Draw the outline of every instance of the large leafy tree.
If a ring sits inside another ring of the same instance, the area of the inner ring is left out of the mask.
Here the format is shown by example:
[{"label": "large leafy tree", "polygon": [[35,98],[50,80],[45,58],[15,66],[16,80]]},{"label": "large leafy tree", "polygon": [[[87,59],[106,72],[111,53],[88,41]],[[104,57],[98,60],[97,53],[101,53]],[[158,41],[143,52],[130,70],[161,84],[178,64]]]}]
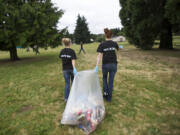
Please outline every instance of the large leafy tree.
[{"label": "large leafy tree", "polygon": [[59,37],[58,31],[56,25],[60,17],[62,16],[63,12],[62,10],[59,10],[55,7],[53,5],[50,0],[14,0],[16,1],[8,0],[0,0],[0,34],[0,50],[2,50],[9,51],[11,60],[18,60],[17,50],[16,47],[19,46],[25,47],[29,46],[34,47],[32,46],[37,45],[39,47],[56,46],[58,43],[58,35]]},{"label": "large leafy tree", "polygon": [[165,7],[166,11],[166,16],[170,21],[170,22],[173,26],[173,30],[176,34],[177,31],[179,34],[180,30],[180,7],[179,9],[180,5],[180,1],[178,0],[168,0]]},{"label": "large leafy tree", "polygon": [[151,49],[157,36],[161,37],[160,38],[160,44],[159,48],[164,49],[171,49],[173,48],[172,39],[172,31],[174,30],[175,26],[179,25],[179,19],[178,15],[179,11],[178,4],[179,6],[180,1],[176,0],[120,0],[121,7],[122,7],[120,11],[120,16],[123,27],[124,25],[124,30],[125,34],[131,43],[134,44],[138,47],[144,49]]},{"label": "large leafy tree", "polygon": [[91,36],[90,33],[87,22],[86,23],[86,19],[83,15],[82,18],[79,14],[77,19],[76,26],[74,33],[75,43],[79,44],[82,43],[89,43],[90,41]]}]

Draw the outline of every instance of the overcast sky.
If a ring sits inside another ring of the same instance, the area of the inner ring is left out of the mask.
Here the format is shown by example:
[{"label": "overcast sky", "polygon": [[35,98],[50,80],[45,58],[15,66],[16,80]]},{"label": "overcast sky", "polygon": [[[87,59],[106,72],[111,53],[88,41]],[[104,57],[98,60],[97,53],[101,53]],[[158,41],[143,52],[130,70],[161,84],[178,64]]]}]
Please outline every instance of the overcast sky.
[{"label": "overcast sky", "polygon": [[63,9],[65,12],[63,16],[60,20],[58,26],[59,29],[61,29],[67,26],[70,33],[73,33],[76,25],[76,22],[78,14],[85,16],[85,17],[87,20],[88,26],[90,31],[95,34],[102,33],[103,33],[103,29],[106,27],[111,28],[122,28],[119,16],[120,5],[119,4],[119,0],[52,0],[52,1],[55,5],[57,7],[60,9]]}]

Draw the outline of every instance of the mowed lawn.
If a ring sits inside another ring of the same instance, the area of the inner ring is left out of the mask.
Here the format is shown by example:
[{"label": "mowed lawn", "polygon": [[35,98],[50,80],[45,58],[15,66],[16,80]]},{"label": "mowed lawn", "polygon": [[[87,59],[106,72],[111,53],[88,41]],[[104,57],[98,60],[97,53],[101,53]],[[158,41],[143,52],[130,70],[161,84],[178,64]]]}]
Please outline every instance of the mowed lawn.
[{"label": "mowed lawn", "polygon": [[[118,52],[118,71],[115,78],[113,95],[113,99],[111,103],[105,102],[106,112],[105,118],[92,135],[180,135],[180,49],[169,51],[161,51],[157,49],[154,49],[150,51],[143,51],[131,46],[127,43],[123,43],[124,49]],[[25,49],[18,49],[18,54],[21,60],[16,62],[9,62],[9,53],[5,52],[0,52],[0,135],[83,135],[83,132],[78,128],[71,126],[66,126],[59,124],[65,107],[64,98],[64,80],[62,72],[61,62],[58,57],[61,47],[54,49],[40,50],[41,54],[36,56],[34,52],[26,52]],[[96,49],[99,44],[96,43],[83,46],[88,54],[77,54],[78,60],[77,58],[76,66],[78,71],[92,69],[95,67],[96,59]],[[74,45],[71,47],[78,53],[80,46]],[[102,71],[100,66],[99,71],[99,76],[102,86]]]}]

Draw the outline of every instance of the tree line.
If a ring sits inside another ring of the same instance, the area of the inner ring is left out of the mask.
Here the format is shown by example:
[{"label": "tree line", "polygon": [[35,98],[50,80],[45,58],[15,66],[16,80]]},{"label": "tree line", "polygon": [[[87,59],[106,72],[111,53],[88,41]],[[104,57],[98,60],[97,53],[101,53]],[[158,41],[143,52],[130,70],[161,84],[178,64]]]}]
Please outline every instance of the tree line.
[{"label": "tree line", "polygon": [[[17,53],[17,46],[25,47],[23,48],[37,46],[42,48],[53,47],[60,45],[62,36],[70,37],[75,44],[88,43],[94,41],[101,42],[105,40],[103,34],[94,34],[90,33],[90,32],[86,18],[83,16],[77,15],[76,26],[74,33],[70,34],[67,29],[68,28],[63,28],[60,30],[57,29],[57,24],[59,20],[64,14],[63,10],[56,8],[50,0],[0,0],[0,50],[9,51],[10,55],[10,59],[13,61],[19,59]],[[119,0],[121,7],[120,13],[119,14],[123,27],[122,29],[118,28],[113,28],[112,31],[114,36],[123,35],[127,38],[129,42],[139,48],[144,49],[151,49],[153,46],[156,39],[160,39],[159,49],[173,49],[173,45],[172,40],[173,33],[180,33],[180,0]]]},{"label": "tree line", "polygon": [[32,47],[37,46],[43,48],[51,47],[55,47],[59,45],[62,37],[65,36],[69,36],[74,39],[76,43],[84,42],[82,43],[88,43],[92,37],[88,28],[88,25],[86,21],[85,17],[78,15],[77,24],[74,34],[68,34],[67,28],[63,28],[62,30],[57,30],[57,24],[59,20],[62,16],[64,12],[56,7],[54,7],[53,3],[49,0],[14,0],[16,1],[8,0],[0,0],[0,50],[5,51],[9,51],[10,55],[10,59],[13,61],[19,59],[17,52],[17,46],[20,46],[24,48],[29,47],[34,48]]},{"label": "tree line", "polygon": [[57,29],[57,23],[64,13],[63,10],[59,10],[58,8],[54,6],[51,0],[14,0],[16,1],[8,0],[0,0],[0,37],[0,50],[5,51],[9,51],[11,60],[14,61],[19,59],[17,52],[17,47],[21,47],[24,48],[29,47],[33,48],[34,46],[44,48],[51,47],[55,47],[61,44],[61,40],[63,36],[71,38],[74,42],[78,44],[83,43],[87,43],[91,42],[91,39],[95,40],[99,36],[91,34],[89,30],[87,21],[85,17],[78,15],[76,24],[76,28],[73,34],[70,34],[67,29],[68,28],[63,28],[60,30]]},{"label": "tree line", "polygon": [[29,46],[32,47],[35,45],[39,46],[37,47],[57,46],[57,44],[59,33],[56,25],[59,19],[63,14],[63,11],[53,6],[51,0],[13,0],[15,1],[9,0],[0,0],[0,34],[0,50],[2,50],[9,51],[11,60],[18,60],[17,50],[16,47],[19,46],[25,47]]},{"label": "tree line", "polygon": [[[104,41],[105,40],[104,35],[105,34],[94,34],[90,33],[88,26],[88,24],[86,18],[83,16],[78,15],[76,22],[76,26],[74,32],[75,33],[70,34],[66,28],[66,30],[64,34],[64,36],[71,38],[71,39],[74,43],[79,44],[82,42],[83,43],[100,42]],[[123,28],[122,29],[118,28],[113,28],[111,29],[114,37],[122,35],[124,35]]]},{"label": "tree line", "polygon": [[151,49],[153,46],[156,39],[160,39],[160,43],[159,48],[162,49],[173,49],[173,45],[172,40],[173,33],[176,33],[180,31],[180,1],[178,0],[120,0],[121,9],[120,12],[120,17],[124,30],[125,36],[127,37],[129,42],[133,44],[137,47],[143,49]]}]

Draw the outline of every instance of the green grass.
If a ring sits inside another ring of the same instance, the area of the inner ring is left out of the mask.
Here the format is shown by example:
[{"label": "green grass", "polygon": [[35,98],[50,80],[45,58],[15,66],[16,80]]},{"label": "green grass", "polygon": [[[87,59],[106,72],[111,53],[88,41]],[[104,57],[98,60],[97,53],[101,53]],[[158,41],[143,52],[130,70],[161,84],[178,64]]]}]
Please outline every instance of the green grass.
[{"label": "green grass", "polygon": [[[180,50],[170,51],[161,51],[156,49],[149,51],[144,51],[137,49],[125,42],[124,43],[118,43],[124,45],[124,49],[118,52],[118,71],[115,78],[114,86],[113,99],[111,103],[105,102],[106,112],[106,117],[92,134],[95,135],[180,135],[180,54]],[[40,55],[36,56],[32,51],[28,52],[22,49],[18,49],[18,53],[21,60],[16,62],[9,62],[9,52],[0,52],[0,135],[83,135],[83,132],[76,127],[60,125],[59,122],[60,121],[65,107],[64,98],[64,80],[62,72],[61,62],[58,57],[61,47],[54,49],[40,50]],[[87,54],[78,55],[77,66],[77,71],[92,69],[95,67],[96,59],[96,50],[98,43],[84,45]],[[102,85],[102,72],[100,67],[99,69],[99,76]],[[79,46],[71,46],[78,54]]]},{"label": "green grass", "polygon": [[175,47],[180,47],[180,36],[173,36],[173,42]]},{"label": "green grass", "polygon": [[[173,47],[176,48],[180,48],[180,36],[173,36]],[[160,40],[156,40],[155,43],[157,45],[161,44],[160,43]]]}]

